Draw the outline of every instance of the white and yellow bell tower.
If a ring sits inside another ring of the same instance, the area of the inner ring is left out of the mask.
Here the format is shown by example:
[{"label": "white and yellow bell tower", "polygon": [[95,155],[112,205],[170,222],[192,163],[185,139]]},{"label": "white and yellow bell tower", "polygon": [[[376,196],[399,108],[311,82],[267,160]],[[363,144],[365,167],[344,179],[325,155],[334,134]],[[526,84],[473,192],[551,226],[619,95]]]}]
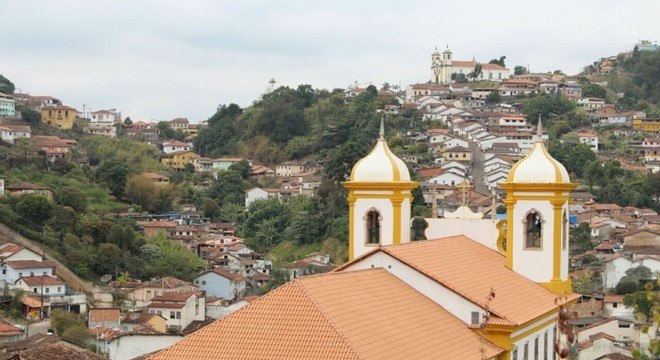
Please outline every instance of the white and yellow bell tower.
[{"label": "white and yellow bell tower", "polygon": [[537,140],[528,154],[512,167],[506,182],[499,184],[508,193],[504,202],[507,208],[506,249],[506,266],[516,272],[558,294],[572,293],[572,287],[568,272],[569,251],[568,224],[570,192],[578,185],[572,183],[564,166],[551,156],[546,149],[542,139],[542,126],[540,119],[537,129]]},{"label": "white and yellow bell tower", "polygon": [[385,140],[383,119],[381,120],[380,133],[377,143],[368,155],[357,162],[352,169],[349,181],[342,183],[349,191],[348,199],[349,207],[349,261],[366,253],[379,246],[410,242],[411,207],[412,197],[411,191],[420,184],[410,180],[410,175],[406,164],[394,154],[390,150]]}]

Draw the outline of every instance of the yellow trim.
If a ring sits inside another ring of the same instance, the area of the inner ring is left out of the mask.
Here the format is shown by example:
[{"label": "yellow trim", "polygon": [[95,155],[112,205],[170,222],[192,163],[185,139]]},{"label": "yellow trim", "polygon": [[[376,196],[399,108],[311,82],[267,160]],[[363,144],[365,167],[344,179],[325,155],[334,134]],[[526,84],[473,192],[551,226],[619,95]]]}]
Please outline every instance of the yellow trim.
[{"label": "yellow trim", "polygon": [[355,196],[351,192],[347,199],[349,206],[349,252],[349,261],[352,261],[354,258],[354,231],[355,223],[354,216],[355,208],[354,210],[356,200]]},{"label": "yellow trim", "polygon": [[553,203],[554,224],[553,225],[553,277],[552,282],[556,282],[556,280],[561,280],[561,261],[562,249],[561,245],[562,235],[561,233],[562,207],[563,204],[558,206]]},{"label": "yellow trim", "polygon": [[393,170],[393,179],[396,181],[400,181],[400,172],[398,167],[394,158],[394,155],[389,148],[386,142],[384,141],[383,141],[385,153],[389,160]]},{"label": "yellow trim", "polygon": [[556,279],[558,280],[553,279],[549,282],[538,282],[538,284],[544,287],[555,294],[564,295],[573,293],[572,290],[572,283],[570,278],[566,280]]},{"label": "yellow trim", "polygon": [[512,194],[510,192],[504,200],[507,210],[507,218],[506,241],[507,242],[506,249],[506,266],[508,269],[513,270],[513,224],[514,206],[517,200],[514,199]]},{"label": "yellow trim", "polygon": [[391,199],[393,207],[393,244],[401,244],[401,236],[402,228],[401,209],[404,198],[399,192],[393,197]]},{"label": "yellow trim", "polygon": [[504,220],[499,220],[496,225],[496,227],[498,231],[497,248],[500,253],[504,255],[506,255],[506,251],[504,245],[504,244],[506,240],[506,233],[503,227],[506,223],[506,221]]},{"label": "yellow trim", "polygon": [[499,184],[502,189],[507,191],[507,193],[514,191],[558,191],[569,192],[576,188],[580,184],[572,183],[523,183],[503,182]]},{"label": "yellow trim", "polygon": [[[412,190],[420,186],[420,183],[412,181],[394,181],[390,182],[384,181],[350,181],[341,183],[346,188],[350,190]],[[360,194],[357,196],[362,196],[366,194]]]},{"label": "yellow trim", "polygon": [[[547,327],[549,325],[554,322],[557,322],[557,318],[555,315],[554,317],[526,331],[511,338],[511,342],[513,345],[513,342],[517,341],[530,335],[537,332],[543,328]],[[523,329],[524,326],[519,327]],[[557,310],[553,311],[556,312]]]}]

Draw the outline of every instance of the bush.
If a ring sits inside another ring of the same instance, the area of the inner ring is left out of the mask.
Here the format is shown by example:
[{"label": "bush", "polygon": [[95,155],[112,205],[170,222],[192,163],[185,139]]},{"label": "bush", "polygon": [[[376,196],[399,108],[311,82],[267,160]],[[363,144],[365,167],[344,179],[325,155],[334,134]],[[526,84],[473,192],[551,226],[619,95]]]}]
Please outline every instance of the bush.
[{"label": "bush", "polygon": [[616,293],[620,295],[624,295],[633,293],[639,290],[639,284],[633,279],[631,279],[627,277],[623,277],[616,286],[615,289]]}]

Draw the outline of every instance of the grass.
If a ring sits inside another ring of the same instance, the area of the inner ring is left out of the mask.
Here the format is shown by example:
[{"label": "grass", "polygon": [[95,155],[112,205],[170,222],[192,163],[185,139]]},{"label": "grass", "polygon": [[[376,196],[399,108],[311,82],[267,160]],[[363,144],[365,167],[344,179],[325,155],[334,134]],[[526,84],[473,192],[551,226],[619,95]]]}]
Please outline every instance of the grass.
[{"label": "grass", "polygon": [[318,243],[299,245],[292,241],[286,240],[281,242],[267,253],[272,259],[276,267],[282,264],[289,263],[300,259],[313,252],[319,252],[322,244]]}]

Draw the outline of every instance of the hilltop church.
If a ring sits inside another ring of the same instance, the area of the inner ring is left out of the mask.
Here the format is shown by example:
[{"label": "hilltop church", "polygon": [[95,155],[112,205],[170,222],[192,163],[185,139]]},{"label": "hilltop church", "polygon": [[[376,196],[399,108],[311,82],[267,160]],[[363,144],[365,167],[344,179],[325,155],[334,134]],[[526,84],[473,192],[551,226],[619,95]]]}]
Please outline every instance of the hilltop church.
[{"label": "hilltop church", "polygon": [[448,84],[452,83],[452,74],[465,74],[466,77],[472,72],[477,64],[481,65],[482,70],[476,80],[481,81],[502,81],[510,78],[510,70],[498,64],[484,63],[477,63],[474,58],[470,61],[453,60],[451,50],[447,47],[441,54],[436,48],[431,57],[431,83],[440,84]]},{"label": "hilltop church", "polygon": [[568,216],[569,194],[575,187],[563,165],[549,155],[540,136],[527,156],[514,166],[502,188],[506,190],[507,219],[505,224],[475,216],[467,216],[448,219],[428,219],[427,240],[410,242],[410,228],[412,192],[419,184],[413,181],[404,162],[391,152],[385,140],[382,122],[380,135],[372,151],[354,165],[350,179],[343,184],[349,191],[349,261],[332,273],[303,277],[285,284],[231,315],[219,320],[150,358],[158,360],[207,359],[530,359],[556,359],[554,344],[562,336],[557,327],[559,306],[555,300],[562,297],[567,304],[576,301],[568,274]]}]

